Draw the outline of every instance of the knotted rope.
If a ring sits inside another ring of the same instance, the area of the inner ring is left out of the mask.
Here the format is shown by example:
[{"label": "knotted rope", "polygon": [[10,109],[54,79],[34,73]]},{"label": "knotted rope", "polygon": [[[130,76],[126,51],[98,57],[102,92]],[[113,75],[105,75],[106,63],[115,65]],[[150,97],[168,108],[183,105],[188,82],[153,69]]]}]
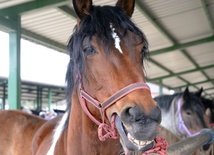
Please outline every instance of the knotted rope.
[{"label": "knotted rope", "polygon": [[148,150],[141,155],[147,155],[151,153],[156,153],[162,155],[166,155],[166,151],[168,147],[168,144],[166,140],[162,137],[156,137],[155,139],[155,143],[156,143],[154,147],[152,149]]},{"label": "knotted rope", "polygon": [[[104,141],[108,138],[116,139],[119,138],[119,133],[118,133],[116,128],[115,125],[115,115],[113,115],[112,118],[111,122],[111,126],[110,126],[105,123],[101,123],[98,127],[98,136],[100,140],[100,141]],[[104,131],[105,133],[102,132]]]}]

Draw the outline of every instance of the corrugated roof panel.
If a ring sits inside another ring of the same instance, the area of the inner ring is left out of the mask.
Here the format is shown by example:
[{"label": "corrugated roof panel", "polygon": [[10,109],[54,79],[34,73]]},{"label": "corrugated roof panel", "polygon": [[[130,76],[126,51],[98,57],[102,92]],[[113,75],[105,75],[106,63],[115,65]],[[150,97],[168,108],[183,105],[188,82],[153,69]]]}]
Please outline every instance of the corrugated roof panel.
[{"label": "corrugated roof panel", "polygon": [[211,82],[208,82],[204,83],[195,85],[199,88],[207,89],[211,87],[212,85],[212,83]]},{"label": "corrugated roof panel", "polygon": [[181,75],[180,76],[191,83],[194,83],[203,81],[207,80],[205,76],[200,72],[191,72],[193,73],[189,73]]},{"label": "corrugated roof panel", "polygon": [[172,51],[174,52],[163,53],[165,54],[160,54],[152,56],[153,59],[161,64],[175,73],[188,70],[193,69],[196,67],[179,51]]},{"label": "corrugated roof panel", "polygon": [[101,0],[103,1],[99,0],[93,0],[93,4],[96,5],[101,5],[99,6],[108,5],[114,6],[116,3],[116,1],[108,0]]},{"label": "corrugated roof panel", "polygon": [[173,35],[173,36],[177,41],[181,43],[194,40],[201,38],[207,37],[212,35],[212,31],[207,20],[204,12],[202,8],[198,8],[200,9],[190,10],[189,12],[185,12],[171,16],[159,19],[158,20],[169,32],[169,33]]},{"label": "corrugated roof panel", "polygon": [[214,2],[213,2],[207,6],[210,18],[211,18],[213,23],[214,23]]},{"label": "corrugated roof panel", "polygon": [[206,4],[210,5],[213,4],[214,4],[214,0],[205,0]]},{"label": "corrugated roof panel", "polygon": [[44,9],[36,11],[28,12],[22,15],[21,17],[21,21],[25,23],[29,23],[39,21],[45,18],[45,19],[54,17],[55,16],[59,15],[59,13],[57,9],[53,9],[54,8],[50,9]]},{"label": "corrugated roof panel", "polygon": [[41,32],[46,31],[44,32],[52,31],[52,33],[55,33],[55,31],[59,31],[62,32],[62,30],[67,29],[73,29],[73,27],[69,27],[69,23],[70,25],[69,21],[65,20],[64,21],[62,20],[53,20],[55,21],[50,21],[44,22],[44,20],[42,24],[28,25],[26,25],[26,27],[27,29],[29,25],[32,31],[33,30],[40,30]]},{"label": "corrugated roof panel", "polygon": [[143,16],[141,12],[135,7],[135,9],[131,19],[135,22],[133,23],[137,23],[136,24],[140,22],[145,22],[149,20],[144,17],[146,16]]},{"label": "corrugated roof panel", "polygon": [[168,1],[164,0],[153,1],[149,0],[144,0],[143,3],[152,13],[155,17],[155,19],[172,16],[186,12],[190,12],[188,11],[196,9],[202,6],[200,0],[172,0]]},{"label": "corrugated roof panel", "polygon": [[213,82],[214,80],[214,68],[212,68],[208,69],[204,70],[204,71],[210,78],[210,80],[211,78]]},{"label": "corrugated roof panel", "polygon": [[154,17],[154,19],[158,21],[177,41],[182,43],[185,42],[205,37],[212,35],[212,31],[207,20],[200,0],[187,0],[189,1],[183,0],[180,1],[174,0],[167,1],[163,0],[156,1],[145,0],[143,3]]},{"label": "corrugated roof panel", "polygon": [[151,62],[147,62],[149,63],[145,64],[145,73],[146,77],[151,78],[156,78],[161,76],[165,76],[169,74],[169,73],[159,67]]},{"label": "corrugated roof panel", "polygon": [[[190,92],[194,92],[198,91],[198,88],[197,88],[193,86],[188,86],[188,88]],[[186,88],[187,87],[184,87],[180,90],[184,91]]]},{"label": "corrugated roof panel", "polygon": [[51,39],[61,43],[65,45],[67,44],[68,39],[72,33],[73,31],[74,25],[76,24],[76,20],[72,18],[69,17],[57,9],[51,9],[47,10],[41,10],[38,12],[36,12],[25,14],[22,16],[22,25],[24,28],[29,30],[35,33],[39,34],[43,36],[50,37]]},{"label": "corrugated roof panel", "polygon": [[210,94],[214,94],[214,89],[209,89],[211,90],[206,90],[206,93]]},{"label": "corrugated roof panel", "polygon": [[154,50],[162,48],[171,46],[172,45],[170,41],[163,36],[151,23],[147,21],[148,22],[142,22],[137,23],[138,27],[143,31],[148,40],[149,44],[149,50]]},{"label": "corrugated roof panel", "polygon": [[186,83],[178,78],[176,77],[170,77],[172,78],[167,78],[162,80],[162,82],[163,84],[173,88],[173,87],[177,87],[181,85],[186,85]]},{"label": "corrugated roof panel", "polygon": [[207,43],[196,46],[194,46],[187,48],[187,50],[190,55],[196,62],[199,66],[206,66],[214,64],[214,44],[212,41],[211,43]]},{"label": "corrugated roof panel", "polygon": [[172,45],[170,41],[163,36],[164,35],[160,33],[157,28],[153,26],[143,14],[142,14],[136,7],[133,15],[132,18],[131,18],[134,23],[143,31],[147,38],[149,42],[150,48],[150,50],[155,50],[161,48],[167,47]]},{"label": "corrugated roof panel", "polygon": [[0,3],[0,9],[1,9],[14,6],[15,5],[21,4],[26,2],[33,1],[31,0],[1,0]]}]

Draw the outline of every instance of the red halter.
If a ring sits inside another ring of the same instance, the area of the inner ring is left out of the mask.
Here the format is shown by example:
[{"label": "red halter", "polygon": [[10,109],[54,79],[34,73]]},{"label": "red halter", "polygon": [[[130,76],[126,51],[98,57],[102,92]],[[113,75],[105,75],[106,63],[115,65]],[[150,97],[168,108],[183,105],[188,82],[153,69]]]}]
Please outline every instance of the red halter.
[{"label": "red halter", "polygon": [[[115,122],[115,118],[113,115],[111,122],[111,126],[110,126],[104,122],[105,114],[105,110],[112,105],[117,101],[126,95],[135,90],[141,89],[145,89],[149,91],[150,93],[150,89],[149,87],[146,83],[140,82],[132,84],[131,84],[125,87],[117,92],[111,96],[105,101],[101,103],[93,98],[87,93],[83,90],[81,86],[80,87],[80,96],[82,100],[80,101],[82,108],[91,120],[96,123],[99,127],[98,128],[98,134],[99,138],[101,141],[105,141],[107,138],[111,138],[115,139],[119,137],[119,135],[115,127],[114,120]],[[94,106],[99,109],[101,115],[102,121],[103,122],[98,121],[90,112],[87,106],[86,100]],[[106,134],[103,135],[103,129],[106,133]]]}]

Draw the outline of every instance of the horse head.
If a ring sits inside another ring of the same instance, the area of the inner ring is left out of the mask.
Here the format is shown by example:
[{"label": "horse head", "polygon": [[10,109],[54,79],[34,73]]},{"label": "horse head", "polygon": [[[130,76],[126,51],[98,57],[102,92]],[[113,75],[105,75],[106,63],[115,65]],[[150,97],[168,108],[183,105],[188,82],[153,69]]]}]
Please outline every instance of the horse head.
[{"label": "horse head", "polygon": [[180,112],[182,116],[183,121],[187,129],[186,131],[181,129],[182,134],[188,137],[196,134],[202,129],[207,128],[209,127],[208,123],[210,116],[205,108],[205,107],[202,102],[200,97],[201,97],[202,90],[199,90],[199,92],[195,93],[196,94],[189,92],[188,86],[184,92],[182,98],[183,102],[181,105],[181,110]]},{"label": "horse head", "polygon": [[[115,7],[109,6],[93,6],[91,0],[73,0],[74,9],[78,17],[78,21],[68,46],[70,53],[70,61],[67,74],[68,90],[75,88],[80,100],[84,115],[86,113],[95,125],[106,125],[115,127],[120,137],[120,142],[125,150],[146,150],[154,146],[154,139],[157,134],[157,128],[161,121],[161,112],[158,105],[151,96],[149,88],[145,83],[145,76],[142,68],[144,58],[146,58],[148,51],[148,45],[145,35],[134,24],[130,19],[134,9],[135,0],[118,0]],[[72,92],[68,92],[68,97],[72,96]]]}]

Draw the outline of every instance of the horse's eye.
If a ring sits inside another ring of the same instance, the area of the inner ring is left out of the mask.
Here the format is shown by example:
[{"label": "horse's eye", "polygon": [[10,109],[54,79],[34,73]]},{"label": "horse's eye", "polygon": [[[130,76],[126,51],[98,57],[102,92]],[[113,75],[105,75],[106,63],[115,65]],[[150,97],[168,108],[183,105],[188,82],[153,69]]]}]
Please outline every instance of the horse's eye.
[{"label": "horse's eye", "polygon": [[90,56],[96,54],[96,52],[92,47],[88,47],[83,50],[85,54]]},{"label": "horse's eye", "polygon": [[191,111],[186,111],[187,116],[188,115],[191,115],[192,114]]}]

